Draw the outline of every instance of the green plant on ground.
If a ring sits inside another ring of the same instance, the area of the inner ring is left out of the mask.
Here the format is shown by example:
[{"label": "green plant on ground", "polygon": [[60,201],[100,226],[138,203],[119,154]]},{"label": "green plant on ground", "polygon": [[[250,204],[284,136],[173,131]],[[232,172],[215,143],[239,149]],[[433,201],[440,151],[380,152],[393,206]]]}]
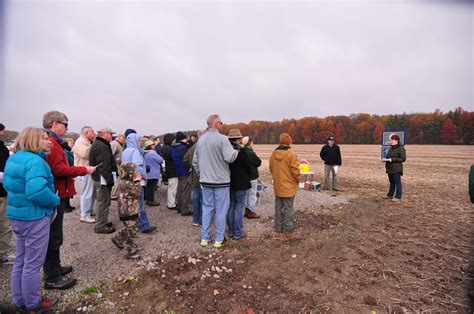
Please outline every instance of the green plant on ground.
[{"label": "green plant on ground", "polygon": [[90,286],[89,286],[83,289],[82,292],[83,294],[88,295],[93,293],[97,293],[98,291],[98,289],[96,285],[92,285]]},{"label": "green plant on ground", "polygon": [[359,234],[359,230],[357,228],[350,226],[348,230],[349,235],[354,236],[358,235]]}]

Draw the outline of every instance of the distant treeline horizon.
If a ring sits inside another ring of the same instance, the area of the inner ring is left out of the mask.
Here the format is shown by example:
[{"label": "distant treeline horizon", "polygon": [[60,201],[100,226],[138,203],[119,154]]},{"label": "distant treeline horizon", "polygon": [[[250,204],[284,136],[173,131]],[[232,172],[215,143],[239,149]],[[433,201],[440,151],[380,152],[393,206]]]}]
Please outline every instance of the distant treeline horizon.
[{"label": "distant treeline horizon", "polygon": [[[285,119],[273,122],[257,120],[244,123],[224,124],[222,133],[227,135],[230,129],[238,128],[244,136],[248,136],[252,138],[255,144],[278,144],[280,133],[288,133],[292,138],[294,144],[321,144],[326,143],[329,136],[335,136],[338,144],[381,144],[383,131],[405,131],[406,144],[474,144],[474,112],[466,111],[462,107],[458,107],[445,113],[438,109],[431,113],[422,113],[378,115],[373,115],[365,113],[352,114],[348,116],[342,115],[324,117],[306,117],[299,119]],[[5,130],[4,141],[8,143],[13,141],[18,135],[18,131]],[[80,134],[73,132],[68,132],[64,137],[78,138]],[[189,130],[183,132],[188,135],[198,132]],[[163,134],[158,136],[163,140]]]},{"label": "distant treeline horizon", "polygon": [[406,144],[474,144],[474,112],[470,112],[460,107],[445,113],[438,109],[431,113],[422,113],[379,115],[373,115],[365,113],[352,114],[348,116],[341,115],[322,118],[316,117],[306,117],[299,119],[286,119],[274,122],[264,121],[252,121],[248,123],[224,124],[222,133],[227,134],[231,128],[238,128],[244,136],[249,136],[254,139],[255,144],[275,144],[279,142],[279,134],[288,133],[293,139],[293,144],[321,144],[326,143],[329,136],[335,136],[338,144],[381,144],[383,131],[405,131]]}]

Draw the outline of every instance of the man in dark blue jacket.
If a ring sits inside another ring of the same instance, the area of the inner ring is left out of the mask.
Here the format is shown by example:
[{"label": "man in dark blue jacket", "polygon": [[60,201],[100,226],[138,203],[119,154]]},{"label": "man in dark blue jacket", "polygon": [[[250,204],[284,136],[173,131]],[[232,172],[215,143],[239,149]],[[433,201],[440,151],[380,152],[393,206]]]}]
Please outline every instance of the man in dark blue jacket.
[{"label": "man in dark blue jacket", "polygon": [[176,207],[179,213],[183,216],[193,215],[190,209],[190,200],[192,187],[189,178],[190,172],[186,167],[183,160],[184,156],[188,150],[187,142],[187,138],[185,134],[181,132],[176,132],[176,143],[172,149],[172,157],[178,179],[178,184],[176,198]]},{"label": "man in dark blue jacket", "polygon": [[320,152],[320,158],[325,162],[324,171],[325,175],[323,189],[328,190],[329,188],[329,180],[330,172],[332,172],[332,178],[333,176],[332,185],[332,189],[335,191],[339,191],[337,183],[337,177],[339,168],[342,164],[341,154],[339,146],[335,143],[335,139],[332,135],[328,139],[328,144],[323,146]]}]

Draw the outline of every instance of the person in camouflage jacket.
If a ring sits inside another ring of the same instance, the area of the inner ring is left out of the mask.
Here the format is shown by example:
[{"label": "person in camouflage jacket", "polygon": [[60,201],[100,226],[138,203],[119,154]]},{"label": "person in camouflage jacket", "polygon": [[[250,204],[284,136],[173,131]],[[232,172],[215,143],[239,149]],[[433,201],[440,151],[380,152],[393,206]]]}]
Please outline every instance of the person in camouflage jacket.
[{"label": "person in camouflage jacket", "polygon": [[141,175],[136,170],[136,164],[129,162],[125,162],[119,165],[119,173],[120,179],[118,182],[118,205],[119,219],[125,224],[125,229],[121,230],[117,235],[112,238],[112,242],[120,249],[126,248],[128,253],[127,257],[131,259],[136,259],[140,258],[137,247],[133,240],[136,236],[136,231],[134,231],[132,227],[127,224],[128,221],[137,221],[139,213],[141,189],[142,189],[140,183]]}]

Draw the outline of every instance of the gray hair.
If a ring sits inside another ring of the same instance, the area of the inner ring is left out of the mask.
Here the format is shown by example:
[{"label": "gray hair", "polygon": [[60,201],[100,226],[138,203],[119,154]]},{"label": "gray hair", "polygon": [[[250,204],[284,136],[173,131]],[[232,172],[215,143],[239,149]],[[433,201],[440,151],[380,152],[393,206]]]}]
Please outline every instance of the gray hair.
[{"label": "gray hair", "polygon": [[86,135],[88,130],[92,128],[91,126],[84,126],[83,128],[82,126],[81,133],[81,134],[85,136]]},{"label": "gray hair", "polygon": [[45,113],[43,117],[43,127],[49,129],[51,128],[53,123],[56,122],[61,122],[59,121],[64,120],[68,121],[68,120],[67,116],[63,113],[58,111],[52,111]]},{"label": "gray hair", "polygon": [[207,120],[207,124],[209,128],[213,128],[216,120],[220,119],[220,116],[217,114],[212,114],[214,115],[210,115]]}]

